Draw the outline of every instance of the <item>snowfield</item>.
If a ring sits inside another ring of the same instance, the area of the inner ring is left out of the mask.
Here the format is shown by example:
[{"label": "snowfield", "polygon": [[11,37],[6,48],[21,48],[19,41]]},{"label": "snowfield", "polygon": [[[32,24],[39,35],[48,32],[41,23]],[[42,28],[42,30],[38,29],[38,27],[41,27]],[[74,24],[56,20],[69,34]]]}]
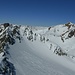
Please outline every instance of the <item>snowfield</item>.
[{"label": "snowfield", "polygon": [[[74,75],[75,73],[74,71],[75,69],[71,70],[73,69],[70,69],[71,65],[69,66],[69,65],[67,62],[71,63],[70,62],[70,61],[65,62],[65,60],[60,57],[61,60],[58,59],[56,55],[54,57],[50,51],[48,51],[49,49],[45,47],[42,49],[41,44],[38,43],[39,47],[38,48],[34,47],[36,46],[31,43],[33,42],[27,42],[28,40],[24,38],[25,41],[21,42],[23,43],[17,43],[13,46],[11,46],[10,51],[11,59],[15,66],[16,70],[16,74],[19,75]],[[63,63],[67,65],[67,67],[66,67],[63,66],[54,61],[56,58],[57,60],[56,61]],[[43,46],[45,46],[44,43]],[[71,67],[74,67],[75,65],[73,66]],[[62,62],[60,61],[63,60]],[[68,65],[69,67],[68,69]],[[35,42],[34,43],[35,45]]]},{"label": "snowfield", "polygon": [[[17,43],[20,41],[16,40],[16,44],[12,46],[11,46],[9,51],[10,51],[11,58],[10,58],[13,63],[14,63],[16,70],[16,74],[19,75],[75,75],[75,69],[74,65],[75,67],[75,63],[71,58],[64,56],[59,56],[54,53],[53,52],[53,51],[49,49],[50,42],[47,42],[43,43],[45,42],[40,42],[39,37],[38,35],[37,40],[32,42],[33,41],[29,41],[25,35],[23,36],[23,30],[25,28],[21,28],[21,34],[23,37],[22,39],[21,43]],[[43,31],[42,33],[42,30],[35,31],[34,29],[34,33],[36,32],[39,36],[40,31],[41,32],[42,36],[44,31],[44,33],[47,32],[47,28],[43,30]],[[55,41],[54,39],[53,44],[55,43],[59,44],[57,42],[58,40]]]},{"label": "snowfield", "polygon": [[[23,26],[19,27],[15,25],[3,24],[5,25],[6,28],[4,29],[2,25],[3,30],[4,31],[0,32],[0,38],[1,44],[0,49],[4,49],[3,50],[0,54],[0,68],[0,75],[75,75],[75,25],[71,23],[68,23],[68,24],[53,26],[55,27],[41,27]],[[7,37],[10,37],[6,43],[7,44],[3,44],[5,41]],[[6,36],[5,40],[1,39],[5,36],[6,34]],[[4,69],[3,68],[4,66],[8,67],[8,69],[4,68],[6,69]],[[6,59],[4,60],[5,57],[9,58],[8,60]],[[3,62],[5,64],[2,66]],[[8,64],[12,66],[10,66],[6,65]],[[7,72],[4,70],[7,69]],[[8,53],[8,54],[6,53],[7,51]],[[1,72],[1,71],[3,71],[5,72]],[[7,28],[6,25],[8,26]],[[9,46],[9,50],[8,48]],[[4,51],[4,54],[3,52]],[[3,73],[5,74],[2,74]]]}]

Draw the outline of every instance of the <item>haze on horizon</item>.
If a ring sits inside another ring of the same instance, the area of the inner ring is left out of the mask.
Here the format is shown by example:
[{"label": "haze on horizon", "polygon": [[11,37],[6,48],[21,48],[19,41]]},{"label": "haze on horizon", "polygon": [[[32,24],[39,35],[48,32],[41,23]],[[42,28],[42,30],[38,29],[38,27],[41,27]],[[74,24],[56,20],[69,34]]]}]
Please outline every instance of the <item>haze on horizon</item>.
[{"label": "haze on horizon", "polygon": [[71,21],[71,22],[75,23],[75,16],[74,18],[75,12],[75,0],[0,0],[0,23],[8,22],[10,23],[17,24],[30,25],[37,26],[35,25],[42,26],[48,26],[52,25],[63,24]]}]

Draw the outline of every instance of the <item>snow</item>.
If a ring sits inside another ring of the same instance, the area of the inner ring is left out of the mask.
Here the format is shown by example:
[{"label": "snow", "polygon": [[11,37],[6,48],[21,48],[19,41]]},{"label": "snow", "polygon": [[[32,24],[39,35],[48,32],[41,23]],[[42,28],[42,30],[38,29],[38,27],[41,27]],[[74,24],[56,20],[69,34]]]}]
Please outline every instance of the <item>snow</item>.
[{"label": "snow", "polygon": [[[15,39],[16,43],[12,45],[9,45],[9,51],[8,49],[10,56],[8,56],[9,60],[13,63],[16,70],[16,75],[75,75],[75,66],[74,68],[75,64],[75,38],[74,36],[70,38],[68,38],[69,31],[70,33],[72,29],[73,31],[75,28],[72,26],[71,27],[69,30],[68,27],[65,26],[65,24],[63,25],[58,25],[50,28],[52,29],[48,30],[48,27],[40,27],[36,26],[38,27],[29,26],[21,26],[20,30],[20,34],[22,35],[15,34],[15,37],[12,37]],[[0,38],[1,38],[6,34],[2,35],[6,30],[6,33],[9,33],[13,31],[13,27],[8,27],[0,33],[1,37]],[[63,52],[67,53],[67,57],[66,55],[63,55],[59,56],[55,51],[56,49],[59,50],[61,49]],[[32,33],[33,38],[32,40],[28,40],[28,38],[30,35],[30,30],[32,30],[33,34]],[[3,59],[3,53],[4,55],[3,51],[1,54],[0,52],[0,64]],[[25,28],[26,28],[28,27],[28,30],[26,30],[27,35],[25,34],[24,33]],[[16,39],[16,36],[19,36],[21,39],[21,43],[19,39]],[[62,41],[61,37],[63,38],[64,42]],[[71,26],[72,24],[71,22],[70,24]],[[40,38],[42,39],[44,40],[40,40]],[[36,41],[35,38],[35,36],[36,37]],[[63,36],[61,35],[64,34]],[[16,26],[15,24],[14,26]],[[35,35],[36,32],[36,36]],[[66,39],[67,38],[69,39]],[[47,40],[49,41],[46,41]]]},{"label": "snow", "polygon": [[[43,52],[41,52],[41,53],[39,56],[39,53],[35,52],[31,49],[33,47],[30,48],[27,43],[26,41],[21,44],[18,43],[11,47],[11,52],[10,50],[12,62],[14,63],[16,69],[17,75],[72,75],[70,74],[74,75],[75,73],[75,72],[70,71],[72,70],[67,69],[60,65],[55,62],[51,59],[48,59],[46,56],[45,58],[46,54],[43,58],[44,53]],[[41,55],[42,53],[43,53],[43,55]],[[64,68],[64,70],[62,69]]]},{"label": "snow", "polygon": [[2,53],[4,52],[0,53],[0,63],[1,63],[4,57],[3,56],[4,53]]},{"label": "snow", "polygon": [[[28,40],[26,36],[23,36],[23,39],[21,43],[18,42],[18,40],[16,40],[16,44],[12,46],[10,44],[10,50],[9,50],[11,57],[12,58],[10,58],[12,62],[13,62],[16,69],[16,74],[19,75],[75,75],[75,69],[74,65],[75,67],[75,62],[71,59],[69,57],[63,56],[59,56],[55,54],[54,54],[52,50],[58,45],[58,46],[62,46],[58,44],[62,44],[63,43],[58,41],[59,39],[59,37],[57,37],[57,41],[55,38],[54,40],[54,36],[50,36],[53,38],[50,38],[52,41],[52,43],[51,42],[51,41],[47,42],[43,43],[45,42],[40,42],[39,37],[40,36],[38,36],[36,41],[32,41],[34,42]],[[44,31],[40,30],[36,31],[38,32],[34,31],[38,34],[41,33],[43,36],[43,32],[44,34],[46,30],[47,32],[47,29],[42,30]],[[50,42],[54,47],[53,47],[51,51],[49,48]],[[23,35],[23,27],[21,30],[21,35]],[[57,43],[58,42],[60,43]]]}]

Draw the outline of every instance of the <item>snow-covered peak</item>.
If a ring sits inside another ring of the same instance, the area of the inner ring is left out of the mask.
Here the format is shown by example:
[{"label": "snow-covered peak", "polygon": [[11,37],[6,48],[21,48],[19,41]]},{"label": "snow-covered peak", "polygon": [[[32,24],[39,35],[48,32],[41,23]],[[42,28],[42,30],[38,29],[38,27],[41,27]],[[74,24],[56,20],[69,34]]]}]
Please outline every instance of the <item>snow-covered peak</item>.
[{"label": "snow-covered peak", "polygon": [[73,23],[71,22],[69,22],[66,24],[73,25]]}]

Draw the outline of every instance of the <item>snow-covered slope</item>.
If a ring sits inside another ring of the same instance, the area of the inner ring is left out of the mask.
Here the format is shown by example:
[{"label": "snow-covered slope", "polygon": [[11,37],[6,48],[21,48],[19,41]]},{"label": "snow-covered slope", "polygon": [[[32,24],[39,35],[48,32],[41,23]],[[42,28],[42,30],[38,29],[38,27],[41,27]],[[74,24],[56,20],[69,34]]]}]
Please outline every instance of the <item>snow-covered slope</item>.
[{"label": "snow-covered slope", "polygon": [[[68,61],[62,57],[59,57],[53,54],[44,43],[41,43],[37,41],[35,42],[36,41],[32,42],[27,40],[26,37],[23,37],[23,39],[22,43],[18,43],[18,42],[14,45],[10,47],[10,53],[12,62],[13,62],[16,69],[16,74],[19,75],[72,75],[70,74],[74,75],[75,74],[74,70],[75,71],[73,66],[75,66],[73,62],[72,64],[70,60],[68,60]],[[57,63],[58,60],[60,64],[61,63],[65,63],[62,65]],[[66,63],[67,66],[66,67],[62,66]],[[62,62],[60,61],[63,60]],[[72,66],[69,66],[70,65]]]},{"label": "snow-covered slope", "polygon": [[[22,26],[10,25],[6,27],[7,24],[3,24],[5,25],[5,29],[2,24],[0,27],[1,27],[1,31],[0,33],[1,37],[0,38],[1,38],[6,34],[3,32],[6,32],[7,37],[8,35],[8,34],[13,38],[15,42],[11,41],[6,42],[6,43],[9,47],[9,48],[7,51],[5,46],[3,47],[6,49],[4,50],[9,52],[9,54],[5,53],[7,54],[3,56],[4,51],[1,52],[0,57],[0,61],[4,63],[3,60],[6,57],[10,58],[8,59],[10,60],[6,59],[6,61],[11,62],[12,65],[13,63],[14,70],[8,66],[9,70],[7,69],[6,69],[9,73],[9,75],[75,75],[75,49],[74,51],[75,47],[75,43],[74,45],[75,39],[74,40],[75,36],[75,25],[71,23],[66,23],[68,24],[53,26],[55,27],[38,27],[26,26]],[[2,73],[1,75],[3,75]],[[6,75],[6,72],[5,74]],[[8,72],[7,74],[8,75]]]}]

